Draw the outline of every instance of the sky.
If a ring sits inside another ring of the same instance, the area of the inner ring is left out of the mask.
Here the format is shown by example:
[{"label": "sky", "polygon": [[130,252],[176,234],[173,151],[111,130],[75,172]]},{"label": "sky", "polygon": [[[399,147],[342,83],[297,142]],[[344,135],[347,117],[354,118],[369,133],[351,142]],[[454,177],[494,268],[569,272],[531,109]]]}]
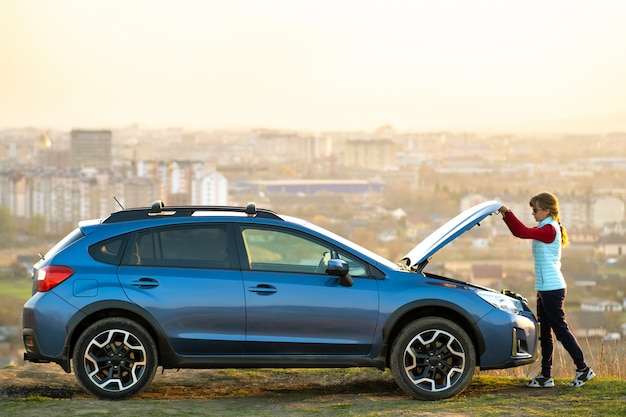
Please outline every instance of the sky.
[{"label": "sky", "polygon": [[150,127],[181,127],[191,129],[238,128],[254,127],[321,131],[338,130],[371,130],[389,124],[399,131],[587,132],[606,133],[626,129],[626,0],[408,0],[168,0],[0,0],[0,128],[116,128],[134,124]]}]

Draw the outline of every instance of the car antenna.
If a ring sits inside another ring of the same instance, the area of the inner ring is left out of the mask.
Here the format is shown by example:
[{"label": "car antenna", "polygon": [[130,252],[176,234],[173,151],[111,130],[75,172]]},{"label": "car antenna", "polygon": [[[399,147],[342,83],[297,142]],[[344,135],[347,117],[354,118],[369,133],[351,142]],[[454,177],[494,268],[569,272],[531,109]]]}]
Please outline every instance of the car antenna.
[{"label": "car antenna", "polygon": [[122,210],[126,210],[125,209],[118,199],[115,197],[117,196],[113,196],[114,199],[121,208]]}]

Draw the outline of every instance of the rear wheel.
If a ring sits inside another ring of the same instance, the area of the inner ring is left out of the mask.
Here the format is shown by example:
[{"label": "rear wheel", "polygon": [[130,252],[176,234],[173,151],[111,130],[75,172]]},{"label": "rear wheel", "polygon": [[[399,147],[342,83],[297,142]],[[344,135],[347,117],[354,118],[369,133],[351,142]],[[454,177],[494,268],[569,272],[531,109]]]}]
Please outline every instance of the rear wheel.
[{"label": "rear wheel", "polygon": [[114,400],[127,399],[142,392],[151,382],[155,374],[157,366],[157,351],[155,343],[147,331],[141,326],[131,320],[124,318],[106,318],[91,325],[80,336],[75,347],[73,357],[74,372],[78,381],[83,388],[90,393],[101,398]]},{"label": "rear wheel", "polygon": [[476,364],[475,349],[469,336],[459,325],[447,319],[436,317],[426,317],[415,321],[406,326],[400,333],[392,346],[390,362],[390,367],[396,381],[403,390],[418,399],[427,400],[437,400],[451,397],[460,393],[469,385],[475,369]]}]

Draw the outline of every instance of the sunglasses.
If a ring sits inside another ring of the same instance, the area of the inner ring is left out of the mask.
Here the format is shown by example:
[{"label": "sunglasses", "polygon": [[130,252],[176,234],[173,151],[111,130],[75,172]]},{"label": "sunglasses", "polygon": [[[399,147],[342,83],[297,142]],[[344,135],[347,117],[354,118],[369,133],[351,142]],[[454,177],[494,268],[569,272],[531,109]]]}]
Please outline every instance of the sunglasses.
[{"label": "sunglasses", "polygon": [[540,211],[545,211],[545,209],[542,209],[532,208],[532,212],[535,214]]}]

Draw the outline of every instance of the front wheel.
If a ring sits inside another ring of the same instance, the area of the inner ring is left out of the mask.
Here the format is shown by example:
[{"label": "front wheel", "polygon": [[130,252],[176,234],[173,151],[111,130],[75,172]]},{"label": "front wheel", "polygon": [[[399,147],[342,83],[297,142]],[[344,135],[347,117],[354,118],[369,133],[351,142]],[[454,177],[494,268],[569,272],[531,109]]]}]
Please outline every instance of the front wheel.
[{"label": "front wheel", "polygon": [[153,339],[143,327],[126,318],[107,318],[90,325],[78,338],[73,355],[74,372],[79,383],[87,392],[104,399],[117,400],[126,399],[138,394],[146,388],[152,380],[155,374],[157,366],[157,350]]},{"label": "front wheel", "polygon": [[457,324],[447,319],[436,317],[427,317],[416,320],[405,327],[400,333],[392,346],[390,362],[390,368],[398,385],[406,392],[418,399],[425,400],[436,400],[453,397],[463,391],[469,384],[474,373],[476,362],[475,349],[471,339],[465,331]]}]

